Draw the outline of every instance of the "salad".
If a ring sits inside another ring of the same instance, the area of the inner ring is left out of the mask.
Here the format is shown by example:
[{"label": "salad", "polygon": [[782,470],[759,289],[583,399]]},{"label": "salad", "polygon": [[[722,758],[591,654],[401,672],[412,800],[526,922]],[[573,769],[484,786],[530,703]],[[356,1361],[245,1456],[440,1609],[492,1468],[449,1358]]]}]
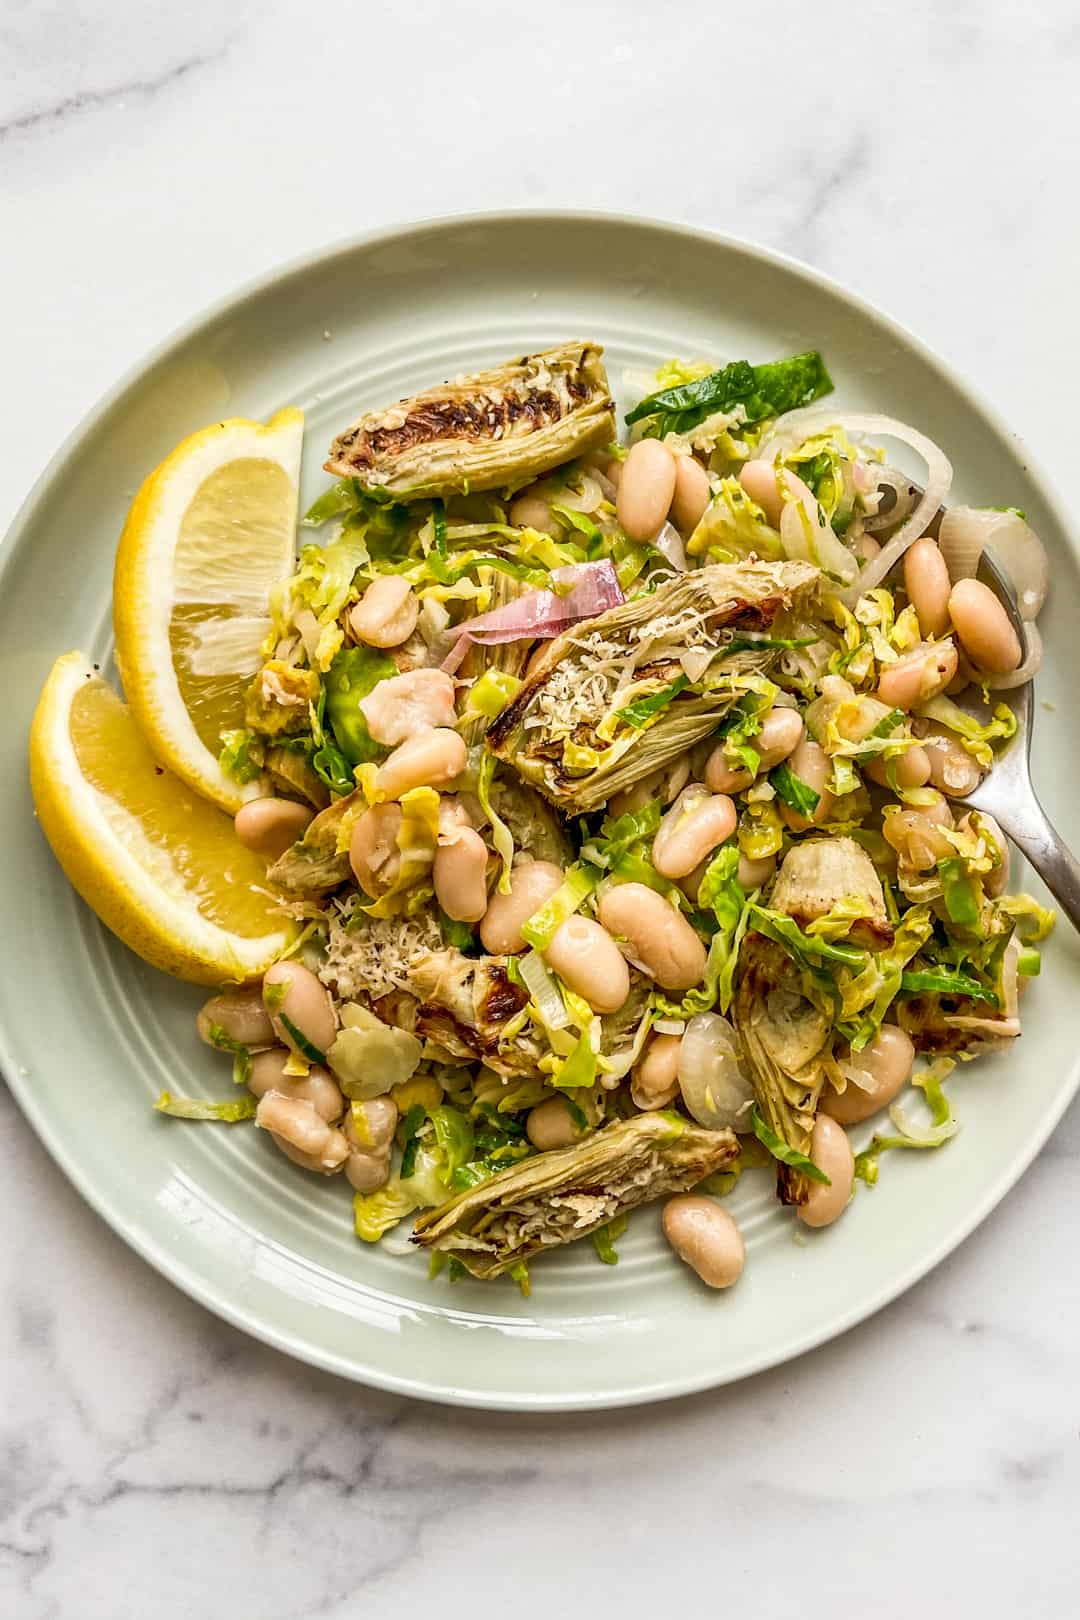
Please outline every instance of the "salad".
[{"label": "salad", "polygon": [[[891,1150],[941,1148],[959,1128],[947,1087],[953,1068],[1020,1035],[1019,1002],[1053,918],[1029,897],[1008,892],[1009,847],[994,820],[964,803],[1016,726],[1006,694],[1033,673],[1047,572],[1040,543],[1017,510],[944,506],[952,475],[945,453],[912,426],[832,407],[826,363],[814,352],[761,364],[672,361],[633,388],[637,403],[619,424],[598,344],[576,341],[432,388],[343,427],[325,462],[335,479],[301,520],[310,537],[268,596],[270,621],[236,719],[216,733],[221,773],[236,792],[235,833],[289,937],[257,983],[222,985],[198,1015],[199,1035],[230,1056],[241,1099],[223,1104],[162,1094],[160,1110],[184,1118],[251,1119],[294,1164],[352,1187],[357,1237],[374,1244],[396,1229],[451,1278],[511,1276],[527,1293],[531,1260],[585,1236],[609,1265],[632,1210],[660,1197],[670,1246],[712,1287],[730,1287],[744,1267],[744,1242],[723,1201],[743,1172],[774,1175],[778,1199],[808,1228],[834,1223]],[[1011,571],[1031,634],[1026,657],[1003,607],[974,574],[986,543]],[[919,484],[892,465],[897,445],[923,460]],[[847,1130],[880,1115],[870,1143],[856,1155]]]}]

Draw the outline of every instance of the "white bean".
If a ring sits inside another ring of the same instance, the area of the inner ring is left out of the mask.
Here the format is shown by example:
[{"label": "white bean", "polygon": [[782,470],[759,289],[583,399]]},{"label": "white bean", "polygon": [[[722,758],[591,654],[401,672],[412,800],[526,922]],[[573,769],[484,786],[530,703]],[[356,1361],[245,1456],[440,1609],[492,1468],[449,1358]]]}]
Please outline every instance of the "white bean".
[{"label": "white bean", "polygon": [[314,816],[314,810],[294,801],[273,797],[266,797],[248,801],[235,813],[234,826],[238,840],[247,848],[260,855],[269,862],[275,861],[302,836]]},{"label": "white bean", "polygon": [[802,831],[824,822],[833,809],[834,797],[826,788],[830,767],[829,760],[823,749],[813,739],[804,735],[787,759],[791,770],[804,784],[818,794],[818,801],[809,819],[785,804],[780,807],[781,816],[790,829]]},{"label": "white bean", "polygon": [[646,1111],[665,1108],[674,1100],[679,1091],[678,1072],[681,1036],[669,1034],[654,1034],[650,1039],[643,1056],[632,1072],[631,1085],[631,1097],[638,1108]]},{"label": "white bean", "polygon": [[576,914],[560,925],[543,954],[546,961],[574,992],[582,997],[596,1013],[616,1012],[626,1002],[630,988],[629,974],[626,962],[610,934],[601,924]]},{"label": "white bean", "polygon": [[952,818],[943,798],[941,804],[947,813],[943,816],[939,805],[930,805],[914,809],[902,809],[884,818],[882,825],[883,836],[908,868],[915,871],[930,871],[939,861],[955,854],[955,849],[941,829],[952,825]]},{"label": "white bean", "polygon": [[958,662],[956,674],[945,689],[946,695],[953,696],[965,691],[978,680],[977,673],[962,648],[958,651]]},{"label": "white bean", "polygon": [[754,859],[740,852],[737,879],[741,887],[748,893],[763,887],[772,878],[776,865],[775,854]]},{"label": "white bean", "polygon": [[702,881],[708,869],[710,862],[710,858],[706,858],[689,874],[677,880],[678,887],[692,905],[696,905]]},{"label": "white bean", "polygon": [[401,857],[397,839],[403,825],[403,813],[397,804],[383,804],[368,808],[356,820],[351,833],[349,855],[351,868],[358,884],[370,898],[377,899],[394,887],[400,873]]},{"label": "white bean", "polygon": [[249,1048],[270,1047],[276,1039],[269,1015],[263,1005],[261,986],[252,986],[244,989],[224,992],[209,999],[197,1015],[196,1026],[200,1039],[212,1046],[228,1050],[222,1043],[221,1036]]},{"label": "white bean", "polygon": [[345,1119],[344,1130],[351,1147],[361,1153],[374,1154],[388,1151],[392,1143],[398,1118],[398,1108],[390,1096],[382,1095],[362,1101],[352,1102]]},{"label": "white bean", "polygon": [[952,809],[943,795],[936,793],[934,798],[929,802],[921,807],[921,813],[936,827],[953,827],[955,823]]},{"label": "white bean", "polygon": [[822,1110],[842,1126],[856,1124],[870,1117],[891,1103],[911,1075],[915,1055],[913,1042],[907,1033],[894,1024],[882,1024],[871,1041],[861,1051],[849,1054],[848,1063],[864,1072],[869,1084],[857,1085],[849,1079],[845,1090],[841,1095],[826,1087],[821,1104]]},{"label": "white bean", "polygon": [[533,1146],[542,1151],[562,1149],[573,1145],[582,1134],[575,1123],[565,1097],[557,1096],[549,1098],[532,1109],[526,1118],[526,1133]]},{"label": "white bean", "polygon": [[744,464],[739,475],[740,484],[753,501],[762,508],[768,521],[773,528],[779,527],[784,505],[790,502],[801,502],[808,514],[817,511],[817,501],[808,485],[788,468],[777,469],[773,463],[762,460],[751,460]]},{"label": "white bean", "polygon": [[345,1135],[322,1118],[310,1101],[288,1097],[272,1090],[260,1099],[255,1116],[255,1125],[268,1131],[281,1151],[295,1163],[306,1169],[326,1175],[339,1171],[350,1153]]},{"label": "white bean", "polygon": [[389,1150],[378,1153],[367,1153],[354,1150],[349,1153],[345,1166],[346,1178],[355,1191],[365,1196],[384,1186],[389,1178],[391,1163],[391,1154]]},{"label": "white bean", "polygon": [[877,697],[890,707],[907,711],[941,693],[956,674],[958,658],[956,647],[950,638],[939,642],[921,644],[899,658],[896,662],[880,669]]},{"label": "white bean", "polygon": [[942,728],[931,727],[923,737],[922,747],[929,761],[929,782],[936,790],[953,797],[966,797],[978,786],[984,773],[978,763],[967,751],[957,737]]},{"label": "white bean", "polygon": [[698,525],[710,502],[711,490],[708,475],[699,461],[691,455],[679,455],[674,458],[676,470],[674,492],[670,509],[671,520],[684,537],[688,537]]},{"label": "white bean", "polygon": [[879,785],[890,786],[889,773],[891,767],[894,773],[897,787],[904,790],[924,785],[931,779],[931,761],[924,747],[917,745],[889,760],[879,757],[868,762],[863,768],[868,776]]},{"label": "white bean", "polygon": [[750,739],[750,745],[760,756],[759,770],[764,771],[772,769],[792,754],[801,741],[805,733],[805,726],[797,710],[785,707],[774,707],[764,719],[760,730],[756,737]]},{"label": "white bean", "polygon": [[721,742],[709,755],[704,766],[704,780],[706,785],[714,794],[731,794],[739,792],[750,786],[754,779],[754,774],[745,767],[732,765],[729,761]]},{"label": "white bean", "polygon": [[[797,710],[785,707],[775,707],[765,718],[758,734],[750,740],[750,745],[759,756],[758,772],[769,771],[791,755],[804,736],[805,726]],[[737,792],[750,785],[755,775],[744,768],[729,766],[721,744],[709,757],[705,769],[705,782],[713,792]]]},{"label": "white bean", "polygon": [[356,641],[379,648],[391,648],[404,644],[416,629],[419,613],[419,603],[408,581],[399,575],[384,575],[375,579],[349,613],[348,620],[350,631]]},{"label": "white bean", "polygon": [[705,969],[705,949],[698,935],[686,920],[662,895],[640,883],[630,882],[609,888],[601,898],[598,910],[600,920],[609,933],[627,941],[630,958],[665,990],[688,990],[702,981]]},{"label": "white bean", "polygon": [[1022,651],[1019,639],[1009,619],[1007,611],[989,587],[977,579],[967,578],[959,581],[952,589],[948,602],[949,614],[964,649],[977,669],[993,674],[1004,674],[1016,669],[1021,662]]},{"label": "white bean", "polygon": [[285,1074],[285,1066],[291,1055],[285,1047],[276,1047],[254,1056],[247,1084],[250,1091],[259,1099],[272,1090],[286,1097],[310,1102],[322,1119],[330,1123],[339,1121],[345,1109],[345,1100],[337,1084],[326,1070],[318,1066],[312,1066],[305,1077]]},{"label": "white bean", "polygon": [[712,1200],[702,1195],[682,1194],[667,1200],[662,1217],[664,1234],[673,1249],[708,1287],[720,1289],[732,1286],[743,1272],[745,1261],[745,1245],[737,1224],[731,1215]]},{"label": "white bean", "polygon": [[725,794],[704,794],[700,788],[691,787],[685,790],[661,821],[652,845],[653,862],[660,875],[672,879],[685,878],[711,853],[730,837],[737,823],[737,814],[733,800]]},{"label": "white bean", "polygon": [[[312,1061],[318,1061],[311,1052],[325,1053],[334,1040],[337,1027],[336,1015],[329,994],[316,976],[300,962],[288,960],[273,964],[263,977],[263,999],[279,1041]],[[297,1034],[290,1033],[289,1024]]]},{"label": "white bean", "polygon": [[482,837],[474,829],[462,827],[446,843],[441,840],[435,854],[433,876],[435,895],[444,912],[453,920],[472,923],[480,920],[486,912],[488,900],[486,881],[488,850]]},{"label": "white bean", "polygon": [[552,512],[546,500],[532,492],[526,491],[515,498],[509,509],[509,521],[514,526],[530,528],[554,536],[558,535],[561,531],[558,519]]},{"label": "white bean", "polygon": [[630,787],[614,795],[608,804],[608,814],[613,817],[638,811],[657,798],[663,806],[674,800],[686,785],[691,775],[691,764],[687,755],[682,757],[641,779]]},{"label": "white bean", "polygon": [[819,1113],[814,1125],[810,1153],[812,1162],[830,1178],[830,1186],[810,1180],[807,1200],[795,1209],[799,1218],[808,1227],[819,1228],[831,1224],[842,1215],[850,1200],[854,1179],[854,1157],[846,1134],[841,1125],[828,1115]]},{"label": "white bean", "polygon": [[968,825],[972,819],[977,829],[990,846],[995,847],[1000,857],[1000,863],[984,876],[983,881],[987,896],[996,897],[1003,893],[1007,885],[1010,865],[1010,852],[1008,842],[1000,826],[994,817],[981,810],[972,818],[964,818],[960,826]]},{"label": "white bean", "polygon": [[521,931],[522,926],[561,886],[564,876],[563,870],[551,862],[531,861],[517,864],[510,873],[510,892],[506,894],[496,891],[491,897],[480,927],[480,938],[485,950],[492,955],[516,954],[527,947]]},{"label": "white bean", "polygon": [[625,462],[617,491],[616,512],[620,526],[630,540],[644,542],[655,537],[666,518],[674,495],[676,479],[675,459],[665,445],[657,439],[641,439],[632,446]]},{"label": "white bean", "polygon": [[762,459],[754,459],[745,462],[739,473],[739,483],[752,501],[762,509],[768,522],[774,529],[778,527],[783,503],[773,463]]},{"label": "white bean", "polygon": [[454,726],[456,717],[454,680],[443,670],[423,667],[382,680],[358,704],[373,739],[380,744],[393,747],[430,728]]},{"label": "white bean", "polygon": [[460,735],[449,729],[440,728],[424,732],[401,743],[379,768],[376,779],[377,788],[390,799],[400,799],[406,792],[421,786],[439,787],[451,783],[465,768],[467,757],[466,745]]},{"label": "white bean", "polygon": [[947,566],[936,541],[928,536],[922,536],[904,554],[903,565],[905,589],[917,616],[921,635],[926,639],[944,637],[949,625],[949,606],[950,580]]},{"label": "white bean", "polygon": [[458,829],[476,825],[465,801],[460,795],[441,795],[439,804],[438,817],[439,838],[449,840]]}]

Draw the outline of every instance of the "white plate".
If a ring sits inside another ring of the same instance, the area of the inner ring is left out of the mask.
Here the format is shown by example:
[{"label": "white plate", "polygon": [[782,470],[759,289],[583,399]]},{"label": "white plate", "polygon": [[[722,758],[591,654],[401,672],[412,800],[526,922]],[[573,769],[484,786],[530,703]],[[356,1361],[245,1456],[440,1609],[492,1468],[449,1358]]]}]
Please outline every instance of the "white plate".
[{"label": "white plate", "polygon": [[363,1247],[352,1237],[347,1189],[295,1170],[254,1130],[165,1121],[149,1108],[158,1089],[225,1095],[228,1075],[192,1031],[200,992],[155,975],[107,934],[68,887],[32,818],[24,747],[35,696],[56,654],[78,646],[105,663],[111,644],[109,597],[113,552],[128,502],[144,474],[185,434],[229,413],[264,417],[289,402],[308,413],[303,501],[326,485],[320,464],[334,431],[357,414],[432,381],[570,337],[600,339],[617,394],[626,367],[651,368],[670,355],[767,359],[818,346],[835,377],[837,406],[885,411],[916,424],[943,445],[956,464],[955,498],[1022,506],[1051,549],[1055,585],[1044,624],[1050,656],[1040,687],[1035,773],[1062,834],[1080,844],[1080,806],[1070,698],[1080,687],[1080,643],[1070,622],[1078,568],[1062,517],[1017,441],[947,368],[890,321],[809,270],[745,245],[662,224],[601,216],[505,215],[424,224],[374,235],[284,270],[194,322],[131,375],[67,442],[26,504],[6,543],[0,610],[0,688],[5,694],[0,1022],[4,1071],[34,1128],[80,1191],[130,1244],[185,1290],[237,1325],[307,1361],[388,1389],[466,1405],[551,1409],[634,1403],[720,1384],[778,1363],[840,1332],[892,1299],[953,1249],[1019,1178],[1077,1088],[1076,941],[1065,928],[1046,951],[1043,977],[1024,997],[1025,1036],[1009,1054],[961,1069],[951,1083],[963,1131],[943,1152],[887,1155],[880,1179],[831,1230],[807,1234],[774,1204],[769,1176],[747,1177],[730,1202],[749,1244],[747,1272],[731,1294],[709,1294],[665,1249],[654,1209],[635,1215],[614,1269],[601,1266],[588,1242],[535,1266],[533,1298],[523,1301],[511,1284],[428,1283],[424,1259]]}]

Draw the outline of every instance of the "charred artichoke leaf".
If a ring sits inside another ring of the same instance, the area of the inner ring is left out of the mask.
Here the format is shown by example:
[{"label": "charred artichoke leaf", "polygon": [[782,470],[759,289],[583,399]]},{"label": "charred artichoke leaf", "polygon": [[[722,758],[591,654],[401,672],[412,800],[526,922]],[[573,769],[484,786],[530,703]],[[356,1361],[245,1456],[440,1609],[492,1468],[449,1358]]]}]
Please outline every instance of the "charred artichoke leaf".
[{"label": "charred artichoke leaf", "polygon": [[973,1055],[997,1048],[1020,1034],[1019,1019],[1002,1011],[995,1011],[984,1002],[959,995],[943,996],[931,993],[906,995],[897,1002],[890,1016],[910,1036],[917,1052],[939,1056],[953,1054]]},{"label": "charred artichoke leaf", "polygon": [[[767,644],[778,616],[809,600],[821,576],[817,568],[802,562],[748,563],[712,565],[668,580],[653,593],[634,598],[551,641],[533,661],[527,681],[490,727],[487,746],[568,815],[591,812],[709,734],[727,710],[747,692],[747,677],[764,677],[781,651]],[[633,707],[642,691],[649,693],[643,706]],[[753,645],[754,636],[764,636],[764,645]]]},{"label": "charred artichoke leaf", "polygon": [[298,896],[325,894],[338,887],[348,878],[350,871],[348,851],[338,851],[338,835],[345,817],[354,806],[364,803],[362,794],[358,791],[336,800],[314,817],[301,839],[295,842],[268,870],[268,881],[288,894]]},{"label": "charred artichoke leaf", "polygon": [[568,1149],[539,1153],[418,1218],[412,1240],[422,1246],[455,1256],[478,1279],[494,1277],[533,1255],[583,1237],[644,1202],[691,1187],[732,1161],[739,1151],[737,1138],[729,1131],[711,1132],[670,1113],[652,1112],[606,1127]]},{"label": "charred artichoke leaf", "polygon": [[341,477],[354,478],[363,489],[402,501],[474,491],[517,488],[590,449],[611,443],[616,437],[615,415],[600,346],[589,342],[572,342],[426,390],[390,407],[364,415],[334,439],[325,468]]}]

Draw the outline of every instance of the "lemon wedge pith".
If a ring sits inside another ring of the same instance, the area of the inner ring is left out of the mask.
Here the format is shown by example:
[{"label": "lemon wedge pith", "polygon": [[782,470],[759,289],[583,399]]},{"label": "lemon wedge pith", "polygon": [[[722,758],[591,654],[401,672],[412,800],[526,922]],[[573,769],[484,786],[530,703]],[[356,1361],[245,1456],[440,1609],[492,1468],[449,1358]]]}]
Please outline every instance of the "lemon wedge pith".
[{"label": "lemon wedge pith", "polygon": [[31,788],[41,825],[69,880],[100,918],[122,941],[152,965],[179,978],[211,985],[255,979],[293,940],[297,930],[265,888],[265,863],[238,842],[230,819],[156,762],[126,707],[80,653],[70,653],[57,660],[44,687],[30,731]]},{"label": "lemon wedge pith", "polygon": [[244,693],[261,665],[260,647],[271,628],[270,589],[291,571],[294,557],[303,415],[289,407],[262,424],[239,417],[221,422],[187,437],[143,483],[131,507],[118,548],[114,574],[113,608],[117,660],[128,704],[154,754],[189,785],[231,812],[259,790],[253,784],[243,788],[224,774],[219,763],[222,730],[244,726]]}]

